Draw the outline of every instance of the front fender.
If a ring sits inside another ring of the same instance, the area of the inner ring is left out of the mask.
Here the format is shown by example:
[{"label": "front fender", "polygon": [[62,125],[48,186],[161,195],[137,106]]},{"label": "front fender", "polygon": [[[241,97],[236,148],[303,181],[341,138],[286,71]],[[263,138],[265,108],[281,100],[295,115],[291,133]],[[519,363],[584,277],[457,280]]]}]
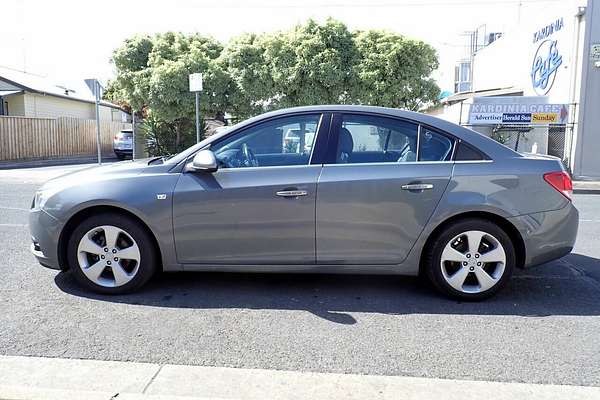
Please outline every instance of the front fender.
[{"label": "front fender", "polygon": [[173,234],[172,217],[172,196],[175,185],[179,177],[179,173],[160,173],[158,174],[141,174],[133,176],[114,177],[110,179],[96,180],[65,188],[52,196],[47,200],[44,210],[58,220],[61,225],[61,234],[68,222],[80,213],[95,207],[111,207],[122,210],[132,214],[141,220],[151,231],[159,245],[164,269],[179,269],[176,260]]}]

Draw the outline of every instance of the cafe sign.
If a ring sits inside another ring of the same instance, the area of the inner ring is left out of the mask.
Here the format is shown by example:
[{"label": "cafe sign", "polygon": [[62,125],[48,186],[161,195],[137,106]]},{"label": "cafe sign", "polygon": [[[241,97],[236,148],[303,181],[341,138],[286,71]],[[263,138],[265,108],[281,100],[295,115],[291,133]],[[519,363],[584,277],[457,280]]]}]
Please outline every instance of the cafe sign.
[{"label": "cafe sign", "polygon": [[511,125],[562,125],[567,123],[568,119],[568,108],[566,104],[471,104],[469,111],[469,125],[500,125],[504,124]]},{"label": "cafe sign", "polygon": [[558,39],[555,38],[555,33],[561,31],[564,27],[564,21],[562,17],[539,29],[533,35],[533,43],[536,48],[532,62],[530,75],[533,89],[537,95],[544,96],[548,94],[553,86],[560,67],[563,63],[562,49]]}]

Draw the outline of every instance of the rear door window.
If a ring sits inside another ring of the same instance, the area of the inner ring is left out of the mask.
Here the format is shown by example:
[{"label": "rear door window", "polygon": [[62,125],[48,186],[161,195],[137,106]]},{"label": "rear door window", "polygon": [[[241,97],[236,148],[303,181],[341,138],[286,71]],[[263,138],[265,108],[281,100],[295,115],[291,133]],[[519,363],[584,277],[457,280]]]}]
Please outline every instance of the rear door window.
[{"label": "rear door window", "polygon": [[341,122],[341,126],[338,137],[336,156],[336,163],[391,163],[416,161],[416,156],[418,129],[418,125],[413,123],[379,116],[352,114],[343,114]]},{"label": "rear door window", "polygon": [[421,128],[419,140],[419,161],[448,161],[451,159],[454,140],[442,134],[422,126]]}]

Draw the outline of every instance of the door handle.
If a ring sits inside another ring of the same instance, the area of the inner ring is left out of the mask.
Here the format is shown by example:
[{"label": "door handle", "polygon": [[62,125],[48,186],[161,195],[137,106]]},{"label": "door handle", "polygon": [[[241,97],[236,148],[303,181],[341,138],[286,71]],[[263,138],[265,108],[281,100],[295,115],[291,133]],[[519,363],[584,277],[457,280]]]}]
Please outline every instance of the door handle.
[{"label": "door handle", "polygon": [[433,184],[421,183],[413,183],[411,184],[406,184],[401,186],[401,189],[406,190],[412,191],[416,191],[429,190],[434,188]]},{"label": "door handle", "polygon": [[296,197],[305,196],[309,193],[305,190],[282,190],[284,191],[280,191],[276,192],[276,195],[282,197]]}]

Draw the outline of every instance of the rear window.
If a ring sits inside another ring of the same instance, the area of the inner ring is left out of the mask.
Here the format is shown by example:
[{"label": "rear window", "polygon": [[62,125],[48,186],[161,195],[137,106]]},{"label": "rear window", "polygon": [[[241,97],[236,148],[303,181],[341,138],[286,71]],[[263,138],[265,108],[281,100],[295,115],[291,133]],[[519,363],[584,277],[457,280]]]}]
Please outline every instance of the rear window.
[{"label": "rear window", "polygon": [[120,136],[125,139],[131,139],[133,134],[132,135],[132,131],[121,131],[119,135]]},{"label": "rear window", "polygon": [[488,158],[482,153],[473,147],[463,142],[459,142],[455,157],[455,161],[472,161],[487,160]]}]

